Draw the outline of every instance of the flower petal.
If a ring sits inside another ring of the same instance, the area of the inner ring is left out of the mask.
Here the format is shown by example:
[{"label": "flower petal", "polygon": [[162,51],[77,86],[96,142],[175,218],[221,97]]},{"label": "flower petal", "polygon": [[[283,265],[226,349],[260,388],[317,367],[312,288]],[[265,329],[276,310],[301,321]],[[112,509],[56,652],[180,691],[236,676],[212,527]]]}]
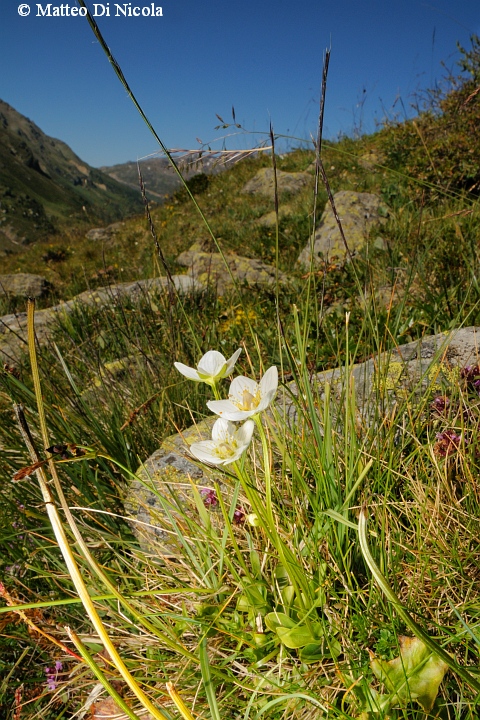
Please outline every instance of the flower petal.
[{"label": "flower petal", "polygon": [[225,370],[224,377],[230,375],[232,372],[236,362],[243,348],[239,348],[229,359],[227,362],[227,366]]},{"label": "flower petal", "polygon": [[226,419],[222,418],[217,419],[212,428],[212,439],[216,442],[225,442],[229,436],[234,435],[237,429],[235,425]]},{"label": "flower petal", "polygon": [[238,402],[243,404],[244,400],[244,392],[246,391],[254,397],[258,390],[258,386],[256,382],[250,378],[243,376],[237,376],[231,383],[229,391],[229,398],[231,398],[233,402]]},{"label": "flower petal", "polygon": [[194,457],[202,462],[208,463],[214,465],[221,465],[225,464],[225,458],[222,458],[216,453],[217,445],[213,440],[207,440],[193,443],[190,445],[189,450]]},{"label": "flower petal", "polygon": [[176,362],[174,364],[175,367],[181,374],[190,379],[197,382],[201,382],[202,380],[196,370],[183,364],[184,363]]},{"label": "flower petal", "polygon": [[213,400],[207,402],[207,407],[214,413],[218,415],[223,419],[230,421],[237,422],[246,419],[255,413],[256,409],[248,411],[239,410],[230,400]]},{"label": "flower petal", "polygon": [[249,419],[237,430],[236,434],[236,438],[239,444],[245,449],[247,448],[251,441],[252,437],[255,427],[254,421]]},{"label": "flower petal", "polygon": [[210,350],[204,355],[198,363],[197,368],[199,375],[210,378],[214,378],[218,376],[223,377],[222,371],[227,364],[225,357],[219,352],[214,350]]},{"label": "flower petal", "polygon": [[232,423],[220,417],[215,423],[212,429],[212,440],[203,441],[194,443],[190,446],[190,452],[200,461],[219,466],[223,465],[227,465],[239,459],[246,450],[250,444],[255,425],[253,421],[249,420],[242,426],[238,428]]},{"label": "flower petal", "polygon": [[269,393],[273,392],[272,398],[277,391],[278,385],[278,371],[276,366],[271,366],[265,373],[260,381],[260,390],[262,397]]}]

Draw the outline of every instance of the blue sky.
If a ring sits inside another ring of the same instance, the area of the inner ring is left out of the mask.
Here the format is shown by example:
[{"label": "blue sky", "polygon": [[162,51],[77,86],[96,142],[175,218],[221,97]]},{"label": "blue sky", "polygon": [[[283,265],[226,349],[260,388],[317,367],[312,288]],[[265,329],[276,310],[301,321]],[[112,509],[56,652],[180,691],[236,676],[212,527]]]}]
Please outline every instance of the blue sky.
[{"label": "blue sky", "polygon": [[[442,61],[452,68],[457,58],[456,41],[468,46],[471,33],[480,34],[480,3],[476,0],[434,0],[430,3],[417,0],[295,0],[242,0],[156,0],[153,5],[162,7],[163,17],[115,17],[115,3],[110,1],[110,17],[96,17],[99,27],[149,118],[167,147],[196,148],[198,138],[205,142],[218,138],[216,112],[228,121],[234,104],[237,120],[250,130],[265,132],[271,119],[276,131],[307,139],[316,127],[324,48],[331,47],[324,136],[332,137],[358,129],[373,131],[376,120],[410,111],[414,93],[432,85],[443,76]],[[158,149],[109,64],[84,17],[38,17],[37,3],[26,1],[32,12],[21,18],[17,8],[24,0],[2,0],[0,11],[0,97],[36,123],[46,134],[65,140],[80,157],[95,167],[134,160]],[[227,147],[250,148],[260,137],[243,135],[227,139]],[[151,7],[151,0],[132,0],[131,7]],[[74,8],[75,0],[62,3]]]}]

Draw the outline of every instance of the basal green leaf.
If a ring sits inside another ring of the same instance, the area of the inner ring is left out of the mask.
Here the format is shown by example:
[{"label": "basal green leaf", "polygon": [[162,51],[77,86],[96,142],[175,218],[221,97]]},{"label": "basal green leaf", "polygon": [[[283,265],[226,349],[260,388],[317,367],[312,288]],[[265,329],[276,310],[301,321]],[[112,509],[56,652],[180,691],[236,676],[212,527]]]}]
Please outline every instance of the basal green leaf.
[{"label": "basal green leaf", "polygon": [[266,615],[264,619],[267,628],[275,633],[278,627],[293,628],[298,624],[286,614],[281,612],[271,612]]},{"label": "basal green leaf", "polygon": [[400,656],[388,662],[375,658],[371,662],[372,669],[378,679],[383,682],[399,703],[404,704],[411,700],[416,700],[427,713],[432,707],[438,693],[439,686],[449,666],[428,649],[426,645],[418,638],[402,637],[400,641]]},{"label": "basal green leaf", "polygon": [[308,626],[304,625],[291,628],[280,626],[276,629],[277,634],[283,644],[290,649],[297,649],[313,643],[321,636],[322,629],[320,625],[316,624],[313,629],[313,633]]}]

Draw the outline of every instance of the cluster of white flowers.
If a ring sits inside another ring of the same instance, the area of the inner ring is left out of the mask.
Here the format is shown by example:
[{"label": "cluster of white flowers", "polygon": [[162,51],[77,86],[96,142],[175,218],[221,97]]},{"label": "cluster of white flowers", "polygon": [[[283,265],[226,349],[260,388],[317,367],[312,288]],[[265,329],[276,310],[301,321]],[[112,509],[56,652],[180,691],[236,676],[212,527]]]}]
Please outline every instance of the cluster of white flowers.
[{"label": "cluster of white flowers", "polygon": [[[255,424],[251,418],[263,411],[270,405],[276,393],[278,385],[278,374],[276,366],[271,366],[258,383],[249,378],[242,376],[237,377],[231,382],[228,400],[211,400],[206,404],[210,410],[219,416],[212,429],[212,440],[193,443],[190,447],[191,453],[201,461],[216,465],[226,465],[239,459],[251,442]],[[176,361],[175,368],[186,377],[197,382],[204,382],[214,387],[219,380],[231,374],[241,351],[239,348],[228,361],[218,351],[209,351],[201,358],[195,370]],[[239,428],[232,423],[246,420]]]}]

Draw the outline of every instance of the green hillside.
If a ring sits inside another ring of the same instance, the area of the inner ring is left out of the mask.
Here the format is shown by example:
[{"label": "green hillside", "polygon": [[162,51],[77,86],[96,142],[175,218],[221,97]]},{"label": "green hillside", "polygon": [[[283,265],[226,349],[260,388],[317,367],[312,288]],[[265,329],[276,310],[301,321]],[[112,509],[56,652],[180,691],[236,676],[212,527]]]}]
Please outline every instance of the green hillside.
[{"label": "green hillside", "polygon": [[100,168],[100,170],[119,182],[123,183],[136,191],[139,185],[139,167],[142,174],[142,178],[150,200],[162,200],[168,195],[178,189],[180,182],[177,176],[166,159],[153,157],[138,162],[129,162]]},{"label": "green hillside", "polygon": [[107,175],[87,165],[63,142],[46,136],[34,123],[17,112],[5,102],[0,101],[0,252],[17,252],[22,245],[27,245],[51,236],[55,232],[66,227],[80,227],[87,228],[95,224],[114,222],[141,210],[141,200],[139,193],[115,181]]}]

